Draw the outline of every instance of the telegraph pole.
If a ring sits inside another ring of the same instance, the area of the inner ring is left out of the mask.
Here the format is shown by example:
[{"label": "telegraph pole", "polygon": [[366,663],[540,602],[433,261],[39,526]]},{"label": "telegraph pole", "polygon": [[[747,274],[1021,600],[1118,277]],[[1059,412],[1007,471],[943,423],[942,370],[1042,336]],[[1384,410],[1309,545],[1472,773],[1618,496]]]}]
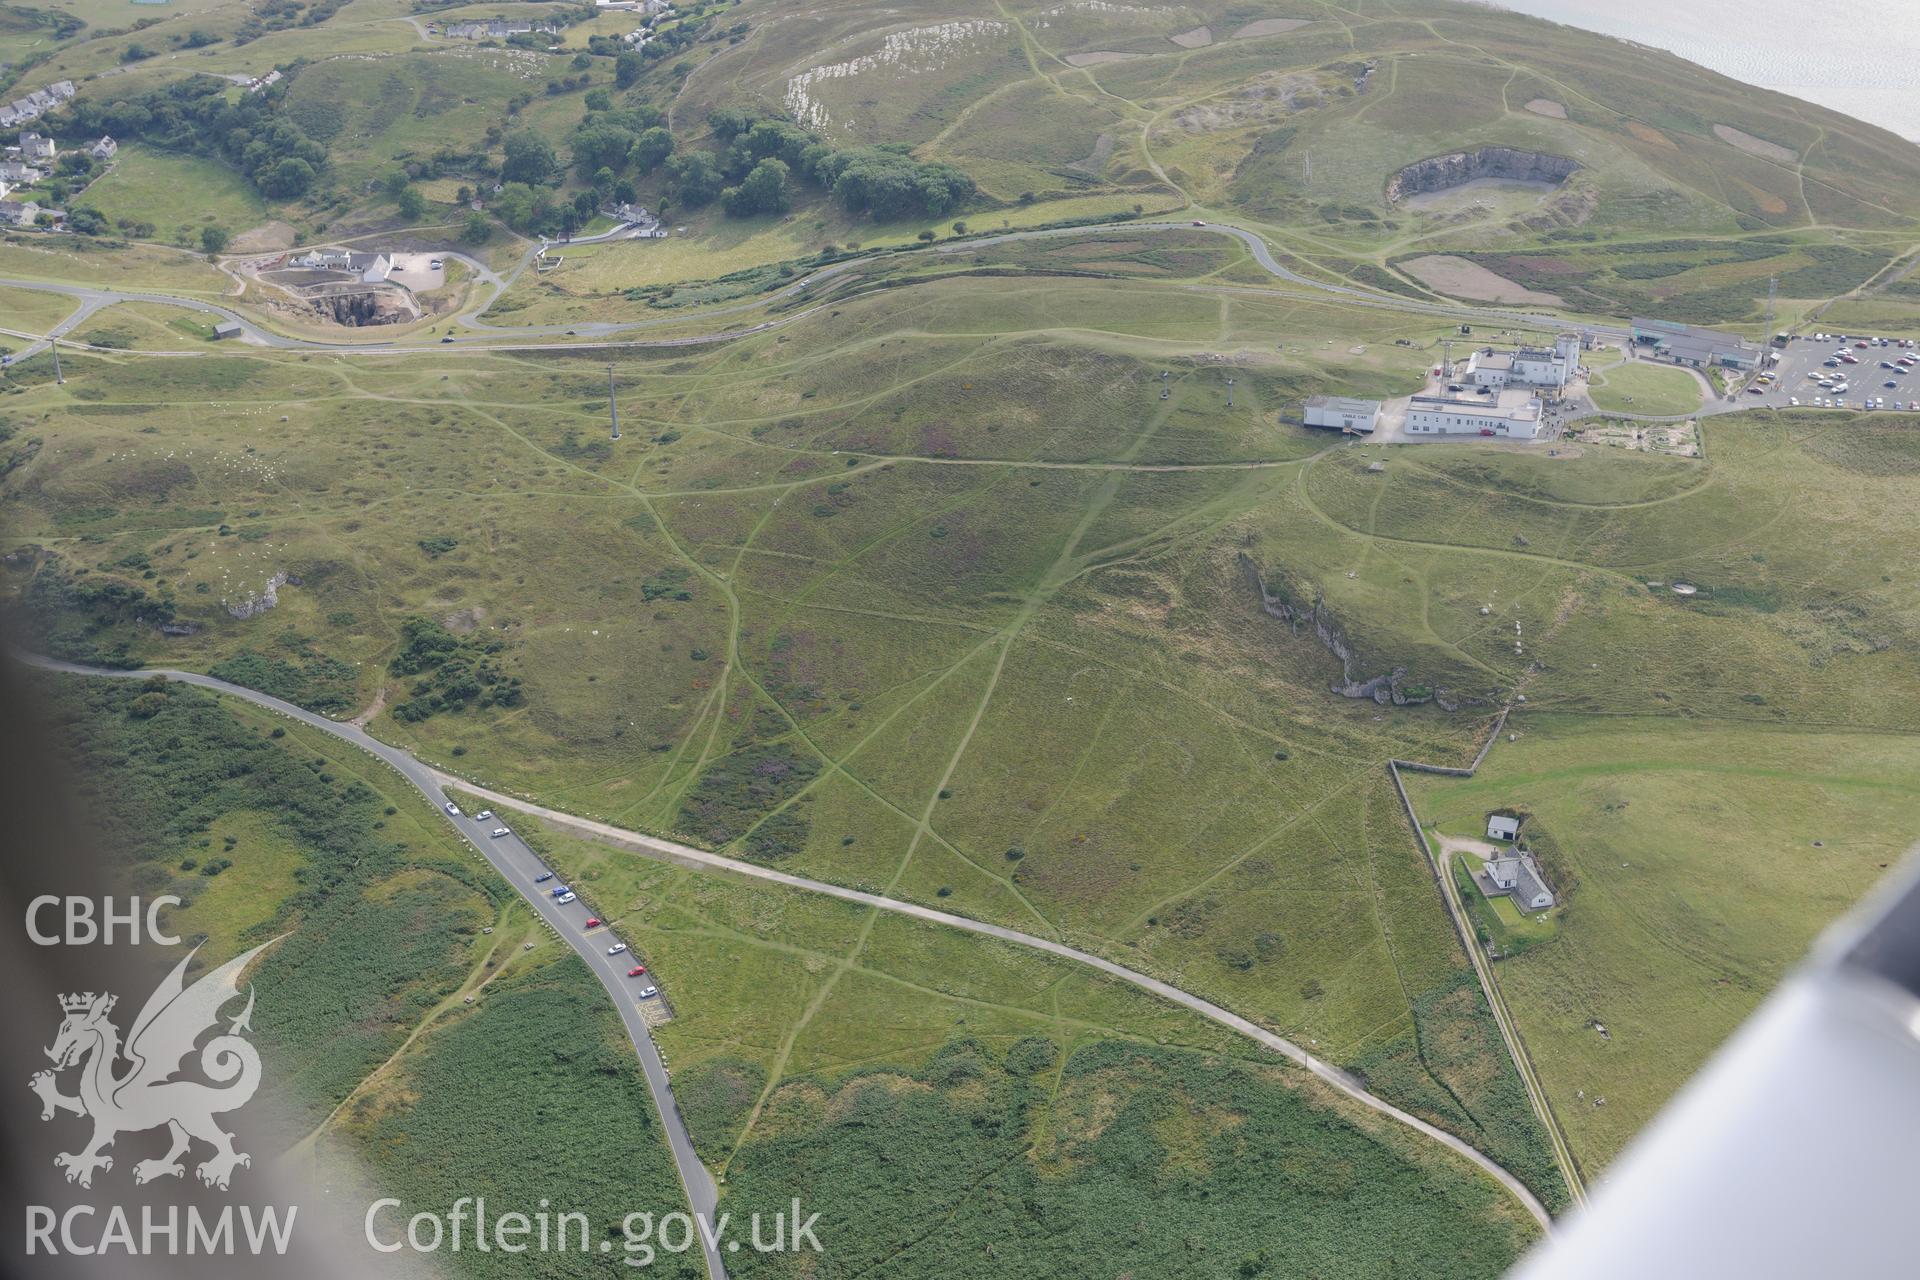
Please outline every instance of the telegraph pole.
[{"label": "telegraph pole", "polygon": [[1777,288],[1778,282],[1777,276],[1769,278],[1769,291],[1768,295],[1766,328],[1768,341],[1771,341],[1774,332]]},{"label": "telegraph pole", "polygon": [[611,439],[618,441],[621,437],[617,414],[617,406],[615,382],[615,368],[611,363],[608,367],[609,383],[609,399],[611,431]]},{"label": "telegraph pole", "polygon": [[64,385],[64,379],[61,369],[58,353],[58,340],[56,336],[49,335],[49,344],[52,354],[55,367],[57,385]]}]

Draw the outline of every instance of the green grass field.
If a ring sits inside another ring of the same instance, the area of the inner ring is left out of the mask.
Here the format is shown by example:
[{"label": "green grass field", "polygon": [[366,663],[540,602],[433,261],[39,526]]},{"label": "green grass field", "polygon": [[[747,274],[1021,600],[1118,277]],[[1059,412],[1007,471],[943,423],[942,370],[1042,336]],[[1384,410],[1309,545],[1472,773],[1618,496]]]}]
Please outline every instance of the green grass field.
[{"label": "green grass field", "polygon": [[1818,929],[1849,906],[1910,844],[1920,762],[1906,736],[1780,728],[1732,719],[1688,726],[1644,718],[1603,720],[1531,713],[1509,721],[1520,740],[1498,745],[1472,781],[1407,775],[1422,820],[1469,829],[1492,807],[1516,807],[1530,814],[1526,832],[1564,906],[1558,937],[1498,964],[1499,980],[1576,1150],[1589,1169],[1601,1168],[1803,955]]},{"label": "green grass field", "polygon": [[[1437,331],[1373,312],[1157,289],[1141,272],[1202,281],[1232,260],[1216,246],[1120,240],[1008,254],[1025,271],[1076,263],[1127,279],[983,279],[917,254],[800,325],[709,349],[640,354],[621,367],[624,441],[604,442],[601,368],[565,357],[433,355],[377,363],[223,352],[184,362],[73,356],[66,388],[32,391],[42,444],[6,483],[18,539],[81,538],[62,559],[157,593],[203,630],[165,645],[107,613],[49,636],[69,654],[109,652],[228,669],[340,711],[388,694],[376,731],[489,784],[533,792],[573,810],[1075,941],[1222,1001],[1366,1073],[1386,1095],[1468,1130],[1554,1195],[1524,1103],[1378,766],[1385,755],[1464,760],[1506,690],[1561,715],[1736,717],[1784,726],[1839,717],[1868,731],[1907,729],[1909,712],[1874,691],[1915,679],[1912,586],[1897,576],[1896,514],[1912,506],[1908,434],[1894,417],[1859,426],[1764,412],[1710,421],[1706,462],[1596,450],[1568,459],[1496,450],[1347,447],[1274,424],[1309,389],[1412,384]],[[1405,667],[1404,688],[1463,704],[1386,709],[1327,695],[1340,665],[1316,640],[1260,612],[1253,573],[1273,595],[1319,604],[1352,647],[1354,678]],[[516,691],[447,703],[415,674],[386,675],[407,617],[427,618]],[[298,576],[272,612],[238,625],[225,612],[280,571]],[[1219,368],[1192,355],[1221,349],[1286,353],[1242,358],[1231,412]]]},{"label": "green grass field", "polygon": [[26,332],[42,334],[72,314],[77,305],[73,299],[57,294],[37,290],[0,286],[0,309],[4,310],[6,327]]},{"label": "green grass field", "polygon": [[113,220],[129,219],[154,225],[158,239],[198,249],[201,227],[214,226],[236,235],[266,220],[266,206],[255,189],[228,166],[212,160],[160,152],[131,143],[117,152],[112,169],[89,188],[83,200]]},{"label": "green grass field", "polygon": [[[1233,1034],[1090,971],[1021,949],[791,891],[675,869],[538,829],[533,837],[562,874],[633,948],[672,999],[675,1017],[658,1034],[702,1157],[726,1178],[723,1207],[738,1215],[799,1195],[826,1208],[820,1233],[839,1270],[884,1256],[890,1271],[929,1275],[1043,1204],[1050,1242],[1020,1248],[1033,1267],[1052,1267],[1068,1255],[1147,1267],[1159,1247],[1128,1233],[1102,1238],[1126,1213],[1189,1222],[1216,1213],[1211,1252],[1256,1257],[1279,1230],[1297,1252],[1326,1257],[1329,1274],[1369,1274],[1381,1247],[1373,1225],[1398,1218],[1396,1186],[1430,1188],[1431,1236],[1414,1249],[1424,1273],[1480,1274],[1498,1268],[1521,1238],[1513,1210],[1394,1132],[1268,1059]],[[1305,1145],[1325,1155],[1315,1166],[1342,1171],[1275,1204],[1249,1191],[1271,1164]],[[892,1167],[910,1171],[913,1190],[852,1192],[870,1177],[879,1133]],[[1327,1199],[1342,1198],[1355,1218],[1336,1226]],[[1143,1150],[1130,1170],[1114,1148]]]},{"label": "green grass field", "polygon": [[1675,416],[1695,412],[1700,408],[1705,389],[1691,372],[1673,367],[1630,361],[1597,372],[1591,382],[1591,396],[1596,406],[1605,411],[1654,416]]}]

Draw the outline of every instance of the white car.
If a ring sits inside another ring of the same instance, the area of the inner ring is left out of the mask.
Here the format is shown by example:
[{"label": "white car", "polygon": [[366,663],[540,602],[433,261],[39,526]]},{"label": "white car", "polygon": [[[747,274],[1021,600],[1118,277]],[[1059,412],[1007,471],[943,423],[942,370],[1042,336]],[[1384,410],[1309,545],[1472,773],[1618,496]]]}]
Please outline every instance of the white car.
[{"label": "white car", "polygon": [[1802,403],[1798,397],[1789,397],[1789,403],[1791,407],[1797,407]]},{"label": "white car", "polygon": [[617,955],[628,951],[628,944],[621,942],[610,946],[607,950],[607,954],[612,955]]},{"label": "white car", "polygon": [[461,816],[461,811],[453,802],[447,802],[444,806],[444,810],[448,815],[456,817]]},{"label": "white car", "polygon": [[658,988],[650,985],[642,988],[637,994],[639,998],[648,998],[658,995]]},{"label": "white car", "polygon": [[499,838],[504,837],[510,834],[509,828],[502,826],[494,829],[491,833],[491,838]]},{"label": "white car", "polygon": [[476,820],[481,821],[492,819],[494,816],[491,810],[483,810],[475,815]]},{"label": "white car", "polygon": [[577,895],[570,891],[560,895],[554,900],[559,904],[567,904],[575,902]]}]

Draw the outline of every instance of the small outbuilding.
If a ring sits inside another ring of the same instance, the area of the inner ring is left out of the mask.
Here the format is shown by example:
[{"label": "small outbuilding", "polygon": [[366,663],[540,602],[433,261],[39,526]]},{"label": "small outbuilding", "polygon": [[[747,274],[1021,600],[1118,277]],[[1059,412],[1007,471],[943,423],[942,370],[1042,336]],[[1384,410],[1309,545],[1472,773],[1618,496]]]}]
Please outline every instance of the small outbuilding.
[{"label": "small outbuilding", "polygon": [[241,337],[243,332],[242,326],[236,322],[229,320],[217,322],[214,327],[214,339],[219,340]]},{"label": "small outbuilding", "polygon": [[1507,842],[1516,838],[1520,823],[1518,818],[1499,814],[1490,816],[1487,825],[1487,837],[1492,840]]},{"label": "small outbuilding", "polygon": [[1316,394],[1305,401],[1303,421],[1307,426],[1333,429],[1348,432],[1371,433],[1377,428],[1382,406],[1380,401]]}]

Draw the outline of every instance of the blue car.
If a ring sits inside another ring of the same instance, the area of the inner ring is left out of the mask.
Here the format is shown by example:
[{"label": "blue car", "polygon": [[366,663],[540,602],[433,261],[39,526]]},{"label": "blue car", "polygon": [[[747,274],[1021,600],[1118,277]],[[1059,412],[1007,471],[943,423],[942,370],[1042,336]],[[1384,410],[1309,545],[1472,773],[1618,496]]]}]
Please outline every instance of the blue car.
[{"label": "blue car", "polygon": [[534,876],[534,883],[540,883],[548,880],[553,877],[553,873],[549,871],[544,871]]},{"label": "blue car", "polygon": [[556,898],[562,898],[570,894],[568,887],[562,884],[554,887],[551,891],[552,895]]}]

